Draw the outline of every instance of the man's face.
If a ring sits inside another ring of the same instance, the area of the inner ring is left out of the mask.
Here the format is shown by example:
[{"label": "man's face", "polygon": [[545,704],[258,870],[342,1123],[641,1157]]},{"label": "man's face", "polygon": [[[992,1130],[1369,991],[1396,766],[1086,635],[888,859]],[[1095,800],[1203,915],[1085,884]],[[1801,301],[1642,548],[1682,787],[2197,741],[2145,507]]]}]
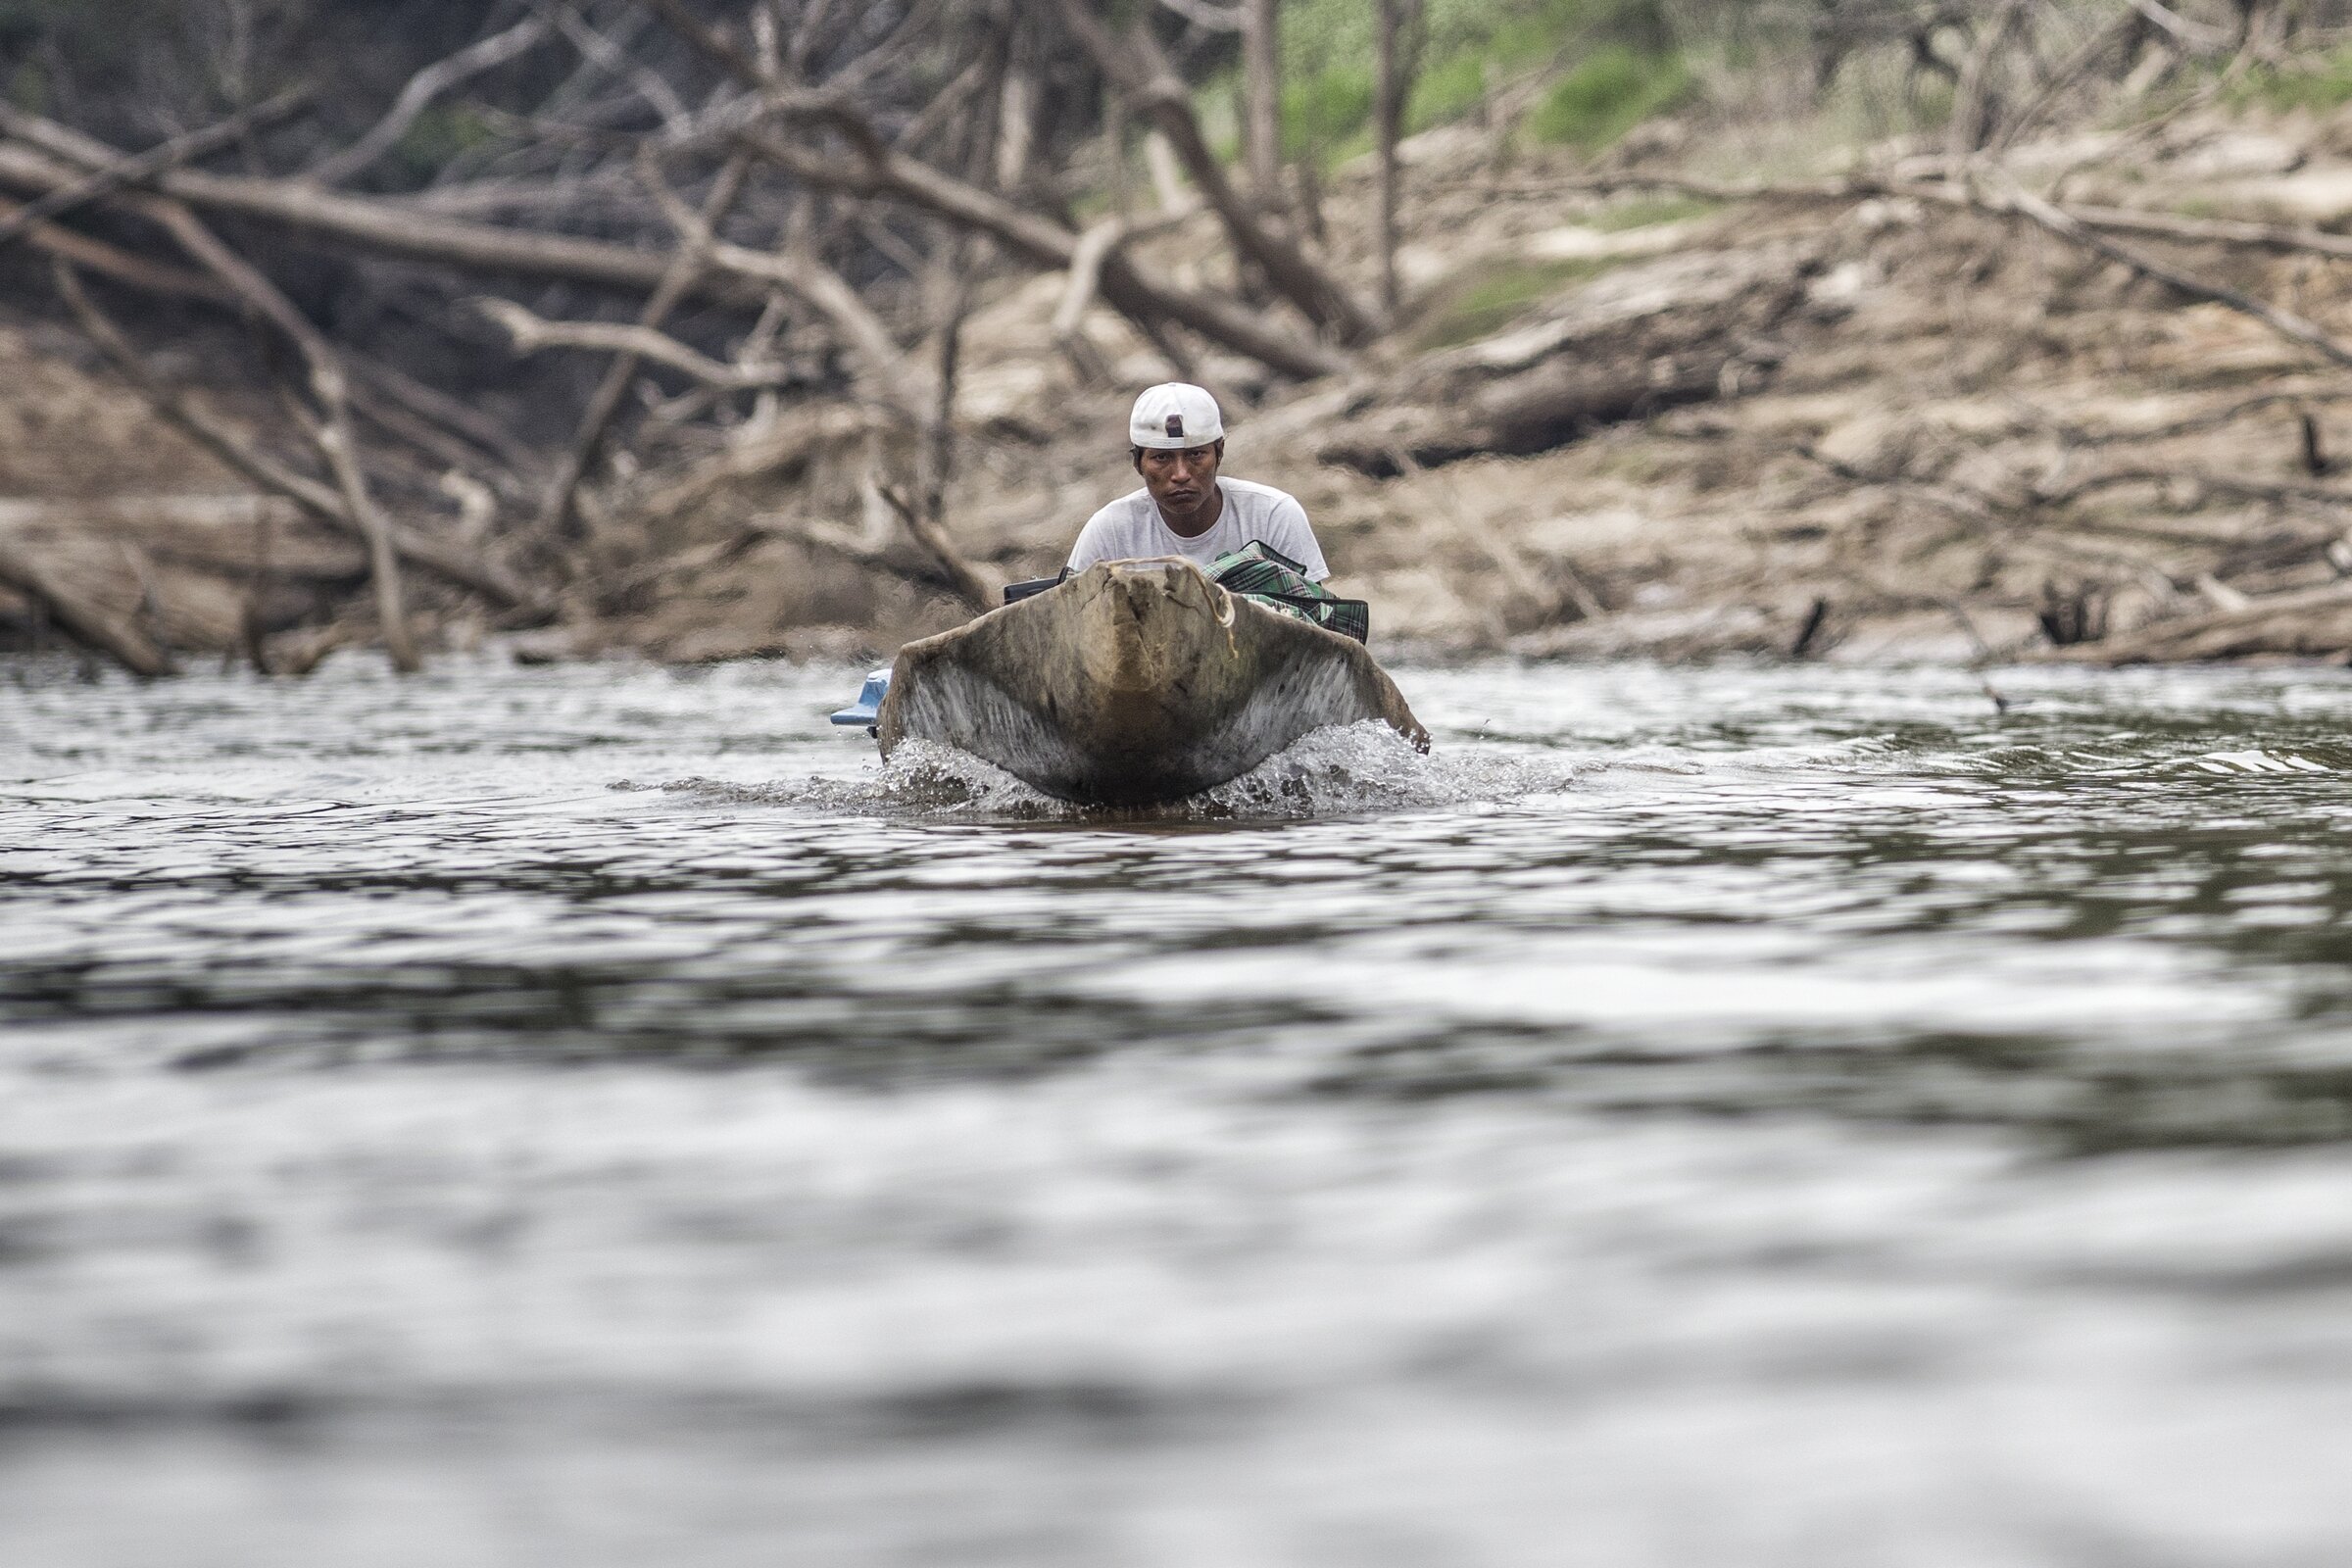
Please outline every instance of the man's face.
[{"label": "man's face", "polygon": [[1200,510],[1212,494],[1224,448],[1222,439],[1208,445],[1185,449],[1141,449],[1134,462],[1153,500],[1164,514],[1180,519]]}]

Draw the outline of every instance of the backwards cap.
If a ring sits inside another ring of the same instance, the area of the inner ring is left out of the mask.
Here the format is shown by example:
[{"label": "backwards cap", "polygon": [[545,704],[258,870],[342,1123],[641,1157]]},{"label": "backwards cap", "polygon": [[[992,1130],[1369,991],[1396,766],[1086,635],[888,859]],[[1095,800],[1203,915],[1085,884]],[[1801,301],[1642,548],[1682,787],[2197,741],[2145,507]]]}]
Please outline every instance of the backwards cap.
[{"label": "backwards cap", "polygon": [[1201,387],[1186,383],[1164,383],[1149,388],[1138,397],[1131,414],[1129,433],[1131,445],[1148,449],[1178,450],[1207,446],[1224,436],[1219,408],[1212,396]]}]

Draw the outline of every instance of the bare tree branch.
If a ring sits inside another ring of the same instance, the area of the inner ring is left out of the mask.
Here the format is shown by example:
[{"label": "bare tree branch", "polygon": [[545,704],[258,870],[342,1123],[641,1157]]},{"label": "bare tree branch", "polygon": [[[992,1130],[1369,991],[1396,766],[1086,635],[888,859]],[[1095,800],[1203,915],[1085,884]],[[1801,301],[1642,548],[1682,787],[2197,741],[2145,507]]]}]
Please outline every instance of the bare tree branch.
[{"label": "bare tree branch", "polygon": [[1422,0],[1379,0],[1375,122],[1379,167],[1376,239],[1381,269],[1381,306],[1390,322],[1396,320],[1400,307],[1400,290],[1396,261],[1400,197],[1400,169],[1397,147],[1403,124],[1403,112],[1419,57]]},{"label": "bare tree branch", "polygon": [[1081,330],[1084,315],[1097,299],[1106,263],[1127,243],[1178,225],[1201,210],[1194,205],[1145,220],[1107,219],[1091,226],[1079,236],[1068,270],[1067,277],[1051,323],[1052,336],[1084,378],[1098,379],[1108,372],[1098,352]]},{"label": "bare tree branch", "polygon": [[[158,192],[196,207],[266,220],[392,255],[470,270],[651,292],[667,273],[668,258],[606,242],[472,222],[433,215],[413,204],[346,195],[300,182],[216,174],[184,169],[164,172],[152,181]],[[45,192],[73,184],[82,172],[105,168],[122,158],[118,150],[43,121],[40,151],[0,144],[0,184]],[[724,279],[707,279],[697,293],[727,303],[756,304],[756,296],[725,286]]]},{"label": "bare tree branch", "polygon": [[[233,296],[208,276],[153,262],[52,222],[40,222],[29,226],[24,241],[59,262],[66,262],[149,294],[226,307],[233,306]],[[18,204],[0,197],[0,217],[24,210]]]},{"label": "bare tree branch", "polygon": [[991,62],[984,56],[970,62],[916,114],[893,140],[898,147],[910,150],[920,147],[943,126],[965,113],[969,101],[988,79]]},{"label": "bare tree branch", "polygon": [[2186,20],[2157,0],[2125,0],[2134,11],[2170,35],[2186,49],[2211,51],[2230,46],[2231,39],[2226,30]]},{"label": "bare tree branch", "polygon": [[1217,4],[1212,0],[1158,0],[1164,8],[1207,31],[1242,32],[1247,25],[1242,3]]},{"label": "bare tree branch", "polygon": [[638,323],[547,320],[514,302],[494,298],[475,300],[475,308],[506,331],[518,354],[529,355],[546,348],[583,349],[613,354],[632,364],[650,361],[725,391],[746,391],[782,384],[793,376],[792,368],[775,362],[724,364],[653,327]]},{"label": "bare tree branch", "polygon": [[368,491],[350,422],[348,376],[333,346],[266,276],[219,239],[183,204],[151,198],[141,204],[192,258],[231,288],[298,350],[309,371],[309,390],[318,412],[313,438],[335,480],[346,514],[368,546],[378,613],[387,652],[398,671],[412,673],[421,665],[406,613],[398,555],[389,523]]},{"label": "bare tree branch", "polygon": [[707,26],[677,0],[639,0],[643,5],[697,50],[746,86],[760,88],[774,85],[758,61],[715,30]]},{"label": "bare tree branch", "polygon": [[[536,525],[544,535],[562,535],[571,526],[578,489],[604,443],[638,368],[641,355],[625,347],[614,358],[590,400],[541,507]],[[697,238],[689,238],[668,271],[639,314],[637,328],[670,342],[659,329],[678,303],[698,284],[709,267],[707,237],[739,198],[748,172],[748,160],[739,153],[725,164],[698,218]],[[650,158],[641,161],[640,179],[659,186],[659,164]]]},{"label": "bare tree branch", "polygon": [[571,5],[531,0],[541,15],[550,18],[583,58],[629,84],[638,96],[653,106],[673,137],[688,134],[694,118],[667,80],[652,70],[634,61],[621,46],[590,26]]},{"label": "bare tree branch", "polygon": [[838,273],[809,252],[776,256],[717,239],[702,217],[657,183],[655,192],[671,223],[689,246],[708,258],[711,266],[784,289],[822,314],[858,362],[870,395],[919,423],[929,391],[877,315]]},{"label": "bare tree branch", "polygon": [[1104,260],[1129,235],[1128,225],[1115,218],[1091,226],[1080,238],[1068,271],[1067,280],[1051,323],[1052,336],[1083,379],[1102,379],[1108,371],[1099,352],[1082,331],[1083,317],[1097,296]]},{"label": "bare tree branch", "polygon": [[2239,476],[2185,469],[2133,466],[2091,474],[2059,487],[2037,488],[2034,496],[2034,503],[2045,506],[2067,506],[2106,490],[2144,485],[2189,485],[2204,493],[2243,500],[2270,502],[2311,502],[2332,507],[2352,507],[2352,488],[2314,483],[2250,480]]},{"label": "bare tree branch", "polygon": [[[22,207],[0,220],[0,248],[10,244],[39,224],[131,185],[143,183],[159,173],[196,160],[232,143],[255,128],[285,117],[309,101],[309,88],[295,88],[213,125],[174,137],[145,152],[122,158],[105,168]],[[0,109],[0,127],[16,133],[14,109]]]},{"label": "bare tree branch", "polygon": [[2015,215],[2075,245],[2104,257],[2190,297],[2209,301],[2258,320],[2281,336],[2312,349],[2337,365],[2352,367],[2352,347],[2306,318],[2218,282],[2181,271],[2094,231],[2074,216],[2038,197],[2015,187],[2002,194],[1977,201],[1985,211]]},{"label": "bare tree branch", "polygon": [[921,506],[897,487],[879,483],[875,487],[909,534],[943,569],[962,600],[978,613],[997,608],[1001,590],[989,582],[959,552],[935,519],[924,515]]},{"label": "bare tree branch", "polygon": [[[761,132],[746,131],[738,139],[768,161],[816,186],[857,194],[889,195],[1000,240],[1008,250],[1035,265],[1058,270],[1069,267],[1079,236],[1057,222],[892,150],[853,168]],[[1103,298],[1149,334],[1162,321],[1174,321],[1291,376],[1310,378],[1343,370],[1349,365],[1346,355],[1286,330],[1260,311],[1218,295],[1181,288],[1150,274],[1121,255],[1106,262],[1102,288]]]},{"label": "bare tree branch", "polygon": [[458,435],[483,454],[498,459],[515,479],[528,478],[540,466],[540,456],[495,420],[471,405],[420,382],[398,368],[355,352],[347,352],[347,364],[355,378],[355,398],[364,387],[415,415]]},{"label": "bare tree branch", "polygon": [[[224,465],[270,492],[288,498],[314,516],[344,533],[360,533],[335,490],[273,463],[233,430],[162,383],[120,330],[88,298],[70,264],[59,262],[52,270],[60,295],[83,331],[160,416]],[[395,526],[392,538],[402,558],[504,608],[537,609],[538,601],[525,587],[459,546]]]},{"label": "bare tree branch", "polygon": [[2128,9],[2086,39],[2075,52],[2062,61],[2027,103],[2013,113],[1989,142],[1997,150],[2012,146],[2039,123],[2043,116],[2067,95],[2102,57],[2120,48],[2134,35],[2141,24],[2140,17]]},{"label": "bare tree branch", "polygon": [[2352,389],[2299,387],[2293,390],[2265,392],[2160,425],[2128,428],[2091,429],[2070,424],[2053,426],[2054,431],[2067,445],[2087,448],[2159,442],[2221,428],[2252,415],[2282,407],[2298,409],[2352,400]]},{"label": "bare tree branch", "polygon": [[[1844,205],[1877,198],[1903,198],[1949,207],[1980,206],[1978,198],[1939,182],[1891,179],[1865,175],[1817,181],[1717,181],[1631,172],[1547,182],[1543,188],[1546,195],[1572,190],[1605,195],[1635,189],[1661,190],[1713,202],[1778,201]],[[2189,218],[2132,209],[2083,205],[2064,207],[2066,213],[2088,229],[2200,243],[2211,243],[2352,259],[2352,236],[2328,232],[2311,226],[2266,223],[2244,220]]]},{"label": "bare tree branch", "polygon": [[1236,252],[1258,268],[1274,290],[1299,308],[1316,325],[1332,329],[1345,343],[1360,343],[1378,334],[1379,318],[1342,283],[1311,260],[1292,237],[1276,229],[1236,192],[1201,131],[1185,85],[1147,29],[1132,27],[1115,40],[1080,0],[1058,0],[1065,24],[1094,57],[1099,68],[1143,107],[1173,146],[1193,181],[1223,220]]},{"label": "bare tree branch", "polygon": [[416,73],[404,87],[385,116],[353,144],[310,167],[307,177],[325,187],[340,184],[368,169],[392,149],[438,97],[465,81],[522,56],[545,40],[553,29],[544,18],[533,16],[499,33],[479,41]]},{"label": "bare tree branch", "polygon": [[[1071,262],[1079,236],[1058,222],[887,146],[852,106],[836,95],[782,92],[765,86],[755,61],[688,14],[677,0],[639,0],[741,82],[765,91],[764,105],[773,112],[830,124],[851,141],[858,160],[849,165],[755,127],[734,131],[738,144],[812,186],[860,195],[888,195],[990,236],[1033,265],[1063,270]],[[1300,339],[1241,302],[1178,287],[1150,275],[1124,257],[1112,256],[1102,278],[1102,296],[1151,336],[1162,321],[1174,321],[1289,375],[1310,378],[1347,369],[1348,358],[1321,344]]]},{"label": "bare tree branch", "polygon": [[2028,11],[2031,0],[2004,0],[1983,28],[1968,55],[1955,88],[1953,110],[1946,128],[1945,160],[1948,177],[1957,178],[1966,162],[1984,143],[1991,127],[1986,111],[1993,63]]},{"label": "bare tree branch", "polygon": [[1242,0],[1241,28],[1243,35],[1245,98],[1245,147],[1253,194],[1261,208],[1272,210],[1281,200],[1281,105],[1282,89],[1278,28],[1278,0]]}]

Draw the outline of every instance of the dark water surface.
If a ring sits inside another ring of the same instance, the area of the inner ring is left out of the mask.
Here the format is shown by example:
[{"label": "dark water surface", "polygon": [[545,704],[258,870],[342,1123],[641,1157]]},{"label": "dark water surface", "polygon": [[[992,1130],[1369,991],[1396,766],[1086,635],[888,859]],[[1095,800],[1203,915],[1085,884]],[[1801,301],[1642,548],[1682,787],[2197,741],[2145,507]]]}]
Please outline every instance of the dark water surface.
[{"label": "dark water surface", "polygon": [[2006,717],[1963,672],[1510,667],[1397,672],[1440,746],[1426,761],[1372,733],[1326,736],[1194,810],[1127,822],[1077,818],[949,758],[883,772],[865,741],[822,726],[856,670],[444,667],[403,685],[353,660],[305,682],[77,683],[64,667],[0,669],[0,1563],[40,1565],[970,1564],[1070,1565],[2339,1564],[2352,1556],[2352,681],[2333,673],[2002,673]]}]

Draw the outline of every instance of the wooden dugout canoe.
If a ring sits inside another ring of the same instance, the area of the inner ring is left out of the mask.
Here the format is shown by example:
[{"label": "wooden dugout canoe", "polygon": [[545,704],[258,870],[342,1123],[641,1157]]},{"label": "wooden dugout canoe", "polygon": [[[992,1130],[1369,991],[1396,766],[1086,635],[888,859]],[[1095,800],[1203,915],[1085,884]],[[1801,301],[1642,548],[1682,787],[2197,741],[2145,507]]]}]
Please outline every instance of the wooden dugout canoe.
[{"label": "wooden dugout canoe", "polygon": [[1180,799],[1237,777],[1316,728],[1379,718],[1426,751],[1430,738],[1365,647],[1346,637],[1229,594],[1188,562],[1173,558],[1099,564],[1048,591],[983,615],[963,627],[905,646],[898,654],[874,727],[885,757],[909,738],[945,743],[991,761],[1051,796],[1080,804],[1142,805]]}]

